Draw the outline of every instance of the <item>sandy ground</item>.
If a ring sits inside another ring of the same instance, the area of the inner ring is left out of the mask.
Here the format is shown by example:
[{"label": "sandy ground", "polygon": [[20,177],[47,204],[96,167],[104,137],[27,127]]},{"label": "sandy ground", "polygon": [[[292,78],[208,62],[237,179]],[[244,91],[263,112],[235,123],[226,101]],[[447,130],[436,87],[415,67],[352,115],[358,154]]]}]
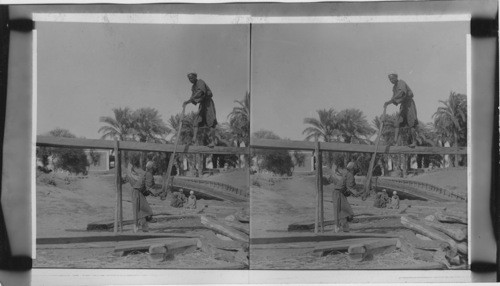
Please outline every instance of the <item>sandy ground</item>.
[{"label": "sandy ground", "polygon": [[[316,193],[315,184],[315,178],[311,176],[297,177],[270,182],[267,176],[260,174],[251,176],[251,238],[296,235],[296,232],[287,232],[288,224],[302,222],[314,222]],[[422,263],[413,259],[411,252],[405,252],[397,250],[390,253],[375,256],[372,261],[353,262],[348,259],[346,253],[339,253],[322,257],[316,257],[312,255],[312,249],[261,249],[257,246],[250,251],[250,264],[252,269],[384,269]],[[439,203],[430,201],[402,200],[401,207],[409,205],[415,209],[420,206],[432,207],[428,209],[422,208],[416,215],[423,217],[432,214],[436,211],[433,207],[446,207],[448,211],[465,215],[467,207],[466,202],[451,202]],[[425,181],[431,177],[430,183],[438,183],[443,186],[456,186],[456,190],[462,189],[466,190],[466,180],[456,178],[466,177],[466,169],[424,174],[420,179]],[[356,214],[364,213],[379,214],[395,214],[397,210],[391,210],[374,208],[372,197],[364,201],[358,198],[349,197],[348,199]],[[324,187],[324,204],[325,220],[333,220],[332,185]],[[378,223],[391,225],[397,221],[386,220]],[[325,234],[333,233],[331,225],[325,228]]]},{"label": "sandy ground", "polygon": [[[36,238],[99,236],[108,236],[113,235],[113,231],[86,231],[87,224],[107,220],[113,221],[115,212],[116,198],[115,175],[111,173],[92,173],[85,177],[69,177],[62,175],[38,174],[36,191],[37,229]],[[37,245],[37,257],[34,262],[34,267],[68,268],[186,268],[190,269],[230,265],[223,261],[217,260],[200,250],[190,253],[176,255],[174,260],[157,263],[149,262],[145,253],[138,253],[121,257],[113,253],[115,242],[100,242],[94,243]],[[155,213],[169,213],[173,214],[194,213],[200,211],[222,219],[226,216],[240,210],[248,209],[248,203],[237,203],[200,199],[197,203],[197,210],[186,210],[170,207],[170,196],[164,201],[150,195],[147,199]],[[144,234],[163,232],[201,236],[211,232],[206,229],[199,220],[182,219],[150,224],[150,232]],[[123,212],[124,220],[132,219],[132,205],[130,201],[131,187],[127,182],[123,187]],[[132,225],[126,225],[122,234],[132,234]],[[233,178],[225,178],[226,183],[236,182],[241,179],[238,175]],[[160,178],[156,178],[156,183],[161,182]]]}]

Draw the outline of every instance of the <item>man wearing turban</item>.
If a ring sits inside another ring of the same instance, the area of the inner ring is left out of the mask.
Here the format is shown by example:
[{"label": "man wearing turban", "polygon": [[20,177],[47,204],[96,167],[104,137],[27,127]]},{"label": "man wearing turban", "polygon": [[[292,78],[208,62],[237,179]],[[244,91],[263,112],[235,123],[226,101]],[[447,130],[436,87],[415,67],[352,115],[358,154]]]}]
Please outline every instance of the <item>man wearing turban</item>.
[{"label": "man wearing turban", "polygon": [[413,93],[409,86],[402,80],[398,79],[398,75],[393,72],[388,75],[390,81],[393,85],[393,93],[392,98],[388,101],[383,104],[385,109],[389,104],[400,105],[400,111],[396,120],[396,124],[395,137],[396,144],[398,144],[400,128],[403,127],[409,127],[410,129],[411,144],[410,147],[415,147],[417,134],[416,129],[418,125],[417,112],[415,103],[413,99]]},{"label": "man wearing turban", "polygon": [[145,232],[149,231],[148,222],[157,222],[152,216],[153,212],[149,204],[146,199],[146,196],[154,194],[155,183],[152,171],[153,171],[154,164],[152,161],[148,161],[146,165],[146,172],[137,180],[133,186],[131,197],[132,197],[132,202],[134,214],[134,225],[133,231],[136,232],[140,229]]},{"label": "man wearing turban", "polygon": [[194,123],[193,143],[196,143],[197,139],[198,128],[209,128],[209,137],[210,143],[207,145],[210,147],[214,147],[216,142],[215,141],[215,129],[217,124],[216,113],[214,102],[212,98],[213,96],[212,92],[206,83],[202,80],[197,78],[197,73],[188,73],[188,80],[193,84],[191,89],[192,93],[189,99],[183,103],[183,107],[190,103],[195,105],[199,104],[198,113]]}]

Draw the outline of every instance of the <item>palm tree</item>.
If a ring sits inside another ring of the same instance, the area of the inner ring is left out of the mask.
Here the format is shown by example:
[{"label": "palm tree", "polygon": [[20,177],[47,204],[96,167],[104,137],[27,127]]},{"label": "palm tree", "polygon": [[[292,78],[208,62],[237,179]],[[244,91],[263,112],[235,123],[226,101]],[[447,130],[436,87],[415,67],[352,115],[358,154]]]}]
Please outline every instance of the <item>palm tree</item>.
[{"label": "palm tree", "polygon": [[100,139],[110,138],[119,140],[120,141],[131,140],[132,125],[133,126],[132,112],[130,108],[126,107],[124,108],[113,108],[114,117],[106,116],[101,116],[99,119],[100,122],[107,124],[99,128],[98,132],[103,134]]},{"label": "palm tree", "polygon": [[[338,126],[336,112],[333,108],[325,109],[317,110],[318,118],[304,118],[304,124],[312,125],[304,129],[302,133],[306,135],[305,140],[310,140],[314,138],[318,138],[318,140],[322,140],[325,142],[332,142],[338,140],[339,138]],[[329,152],[327,152],[326,157],[328,163],[331,167],[333,163],[333,155]]]},{"label": "palm tree", "polygon": [[365,116],[361,110],[352,108],[353,109],[346,109],[339,112],[336,117],[337,127],[343,142],[348,143],[362,143],[367,144],[371,141],[367,138],[375,132],[375,131],[369,124]]},{"label": "palm tree", "polygon": [[235,100],[234,102],[238,104],[238,106],[234,107],[227,117],[228,117],[230,126],[234,135],[234,139],[238,147],[242,141],[246,146],[249,146],[250,136],[250,93],[247,92],[243,100]]},{"label": "palm tree", "polygon": [[[166,136],[170,133],[170,129],[166,126],[161,117],[157,109],[146,107],[148,108],[141,108],[134,111],[131,116],[132,120],[132,124],[131,133],[136,140],[140,142],[145,142],[162,143],[166,142]],[[146,157],[146,152],[140,152],[140,166],[144,169]]]},{"label": "palm tree", "polygon": [[[449,98],[444,101],[442,100],[438,101],[445,106],[440,106],[433,115],[434,121],[434,126],[440,138],[443,142],[447,141],[457,147],[460,145],[466,145],[467,135],[467,99],[466,95],[453,92],[450,92]],[[458,167],[458,156],[454,155],[455,159],[454,165]]]},{"label": "palm tree", "polygon": [[147,108],[141,108],[133,112],[132,117],[133,121],[132,122],[132,132],[137,138],[139,142],[149,142],[162,143],[166,141],[165,138],[172,131],[166,125],[161,118],[157,109],[153,108],[145,107]]},{"label": "palm tree", "polygon": [[322,109],[317,111],[319,118],[313,118],[309,117],[304,119],[304,124],[312,125],[304,129],[302,133],[307,135],[306,136],[305,140],[310,140],[316,137],[323,140],[325,142],[331,142],[337,137],[338,133],[337,128],[337,124],[336,111],[332,108],[329,109]]}]

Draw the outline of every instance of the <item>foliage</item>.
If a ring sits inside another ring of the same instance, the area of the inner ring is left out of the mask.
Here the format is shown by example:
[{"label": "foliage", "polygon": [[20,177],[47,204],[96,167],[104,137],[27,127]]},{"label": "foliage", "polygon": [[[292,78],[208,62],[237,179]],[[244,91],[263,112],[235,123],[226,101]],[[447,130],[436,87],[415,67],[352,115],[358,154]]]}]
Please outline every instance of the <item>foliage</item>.
[{"label": "foliage", "polygon": [[336,123],[336,111],[332,108],[328,109],[322,109],[317,111],[319,118],[304,118],[304,124],[312,125],[304,129],[302,133],[306,135],[305,140],[310,140],[316,138],[325,142],[331,142],[335,139],[338,134]]},{"label": "foliage", "polygon": [[[453,146],[467,146],[467,99],[466,95],[453,92],[451,92],[447,100],[440,100],[439,102],[445,106],[440,106],[433,115],[434,121],[434,126],[439,138],[442,142],[449,142]],[[458,156],[452,156],[455,158],[454,162],[455,166],[458,166],[459,162]]]},{"label": "foliage", "polygon": [[115,117],[105,116],[101,116],[99,121],[106,124],[99,128],[98,132],[104,134],[100,137],[103,139],[109,138],[116,139],[120,141],[131,140],[132,134],[133,123],[132,110],[127,107],[123,108],[113,108],[112,110]]},{"label": "foliage", "polygon": [[[54,169],[64,170],[76,174],[87,174],[87,168],[89,164],[87,157],[83,150],[80,149],[70,148],[37,147],[37,158],[39,158],[43,165],[43,168],[47,166],[49,162],[49,158],[51,158],[53,163]],[[69,130],[57,128],[53,130],[44,135],[54,137],[77,138]]]},{"label": "foliage", "polygon": [[143,142],[162,143],[166,141],[165,138],[171,131],[166,125],[161,118],[157,109],[153,108],[145,107],[137,110],[132,113],[132,128],[131,133],[136,137],[138,142]]},{"label": "foliage", "polygon": [[369,142],[367,137],[375,133],[375,131],[369,124],[365,116],[361,110],[357,109],[346,109],[341,111],[336,115],[335,120],[335,125],[340,137],[342,142],[347,143],[368,144]]},{"label": "foliage", "polygon": [[289,154],[286,150],[280,150],[270,153],[264,156],[261,164],[262,168],[279,175],[285,175],[292,176],[293,167],[294,166],[291,158]]},{"label": "foliage", "polygon": [[230,128],[231,128],[234,140],[238,142],[244,142],[245,146],[249,146],[250,140],[249,136],[250,134],[250,93],[247,92],[244,99],[240,101],[236,100],[235,101],[239,106],[234,107],[228,116]]},{"label": "foliage", "polygon": [[[253,157],[255,158],[258,169],[264,169],[276,174],[281,175],[291,175],[293,171],[294,164],[293,163],[292,158],[287,150],[253,150]],[[281,138],[271,131],[265,130],[259,130],[252,134],[253,137],[259,139],[275,139],[279,140]]]}]

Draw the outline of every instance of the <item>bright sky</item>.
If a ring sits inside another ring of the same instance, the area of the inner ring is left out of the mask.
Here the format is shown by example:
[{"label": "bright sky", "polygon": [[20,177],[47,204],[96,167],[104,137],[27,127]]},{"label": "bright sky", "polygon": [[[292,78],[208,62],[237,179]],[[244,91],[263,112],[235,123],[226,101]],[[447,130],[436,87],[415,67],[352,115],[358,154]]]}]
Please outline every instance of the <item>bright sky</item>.
[{"label": "bright sky", "polygon": [[[430,123],[441,99],[446,99],[451,91],[466,93],[466,36],[470,26],[465,22],[446,22],[442,23],[293,24],[254,24],[252,28],[252,132],[261,129],[271,130],[282,137],[302,141],[305,117],[317,117],[316,110],[332,107],[338,111],[347,108],[357,108],[363,111],[370,123],[376,115],[382,114],[383,102],[391,97],[392,85],[387,78],[388,71],[397,71],[399,75],[414,91],[419,120]],[[66,128],[76,135],[88,138],[99,138],[100,116],[111,116],[113,107],[153,107],[158,109],[164,120],[181,111],[181,103],[189,97],[191,84],[187,81],[186,72],[195,71],[212,88],[219,122],[227,121],[227,116],[235,105],[234,100],[241,100],[249,89],[249,25],[180,25],[56,23],[38,22],[37,26],[38,36],[38,135],[58,127]],[[391,104],[388,114],[399,109]],[[196,111],[197,107],[190,105],[186,111]]]},{"label": "bright sky", "polygon": [[[99,138],[98,129],[103,125],[99,121],[99,116],[113,116],[111,108],[128,106],[133,109],[144,107],[153,107],[158,109],[164,121],[182,110],[182,102],[191,96],[191,84],[187,79],[186,74],[191,71],[196,71],[199,78],[205,80],[214,94],[218,122],[227,122],[227,116],[235,105],[234,100],[242,100],[249,89],[249,25],[179,25],[55,23],[37,22],[38,42],[38,101],[37,134],[43,134],[57,127],[68,129],[78,137]],[[198,106],[188,105],[187,111],[196,111]]]},{"label": "bright sky", "polygon": [[[450,91],[466,94],[466,35],[469,31],[469,24],[464,22],[451,22],[447,23],[406,23],[332,24],[281,24],[253,25],[252,30],[252,132],[262,129],[270,130],[283,138],[303,140],[302,132],[307,126],[302,122],[305,117],[318,117],[316,110],[331,107],[338,111],[348,108],[356,108],[363,111],[369,123],[383,111],[383,103],[392,97],[392,85],[387,78],[388,71],[396,71],[414,92],[419,120],[426,123],[432,121],[432,115],[440,104],[438,101],[448,98]],[[400,108],[390,104],[387,113],[394,113]]]}]

